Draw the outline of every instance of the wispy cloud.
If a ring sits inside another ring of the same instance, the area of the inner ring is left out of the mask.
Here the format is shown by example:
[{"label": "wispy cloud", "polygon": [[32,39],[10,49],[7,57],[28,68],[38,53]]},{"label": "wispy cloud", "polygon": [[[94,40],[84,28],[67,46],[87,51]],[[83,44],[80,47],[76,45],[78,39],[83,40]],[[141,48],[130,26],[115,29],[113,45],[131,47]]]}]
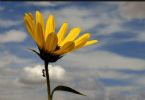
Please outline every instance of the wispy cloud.
[{"label": "wispy cloud", "polygon": [[[86,53],[88,54],[84,53],[85,54],[81,53],[77,54],[78,53],[72,53],[68,55],[65,57],[64,58],[64,59],[68,64],[73,62],[73,66],[86,67],[90,66],[89,67],[90,69],[90,67],[94,68],[94,67],[99,69],[99,68],[103,69],[101,68],[106,68],[123,69],[133,69],[137,70],[144,69],[145,67],[145,65],[144,60],[137,58],[126,57],[121,55],[105,51],[93,51],[95,52]],[[74,58],[76,59],[71,59]],[[68,66],[70,66],[69,64]]]},{"label": "wispy cloud", "polygon": [[145,5],[144,7],[145,3],[145,2],[122,2],[124,3],[120,3],[119,10],[122,12],[119,12],[123,15],[122,16],[130,20],[133,19],[145,19],[145,11],[144,13]]},{"label": "wispy cloud", "polygon": [[0,11],[3,11],[5,8],[1,6],[0,9]]},{"label": "wispy cloud", "polygon": [[19,21],[15,21],[7,19],[8,20],[4,19],[0,19],[0,28],[4,27],[5,28],[11,27],[17,25],[21,23]]},{"label": "wispy cloud", "polygon": [[30,5],[44,7],[53,7],[59,5],[69,3],[67,2],[50,2],[46,1],[48,2],[44,1],[38,2],[32,1],[34,2],[28,1],[30,2],[25,2],[26,5]]},{"label": "wispy cloud", "polygon": [[84,30],[88,30],[94,27],[95,27],[98,22],[98,21],[94,19],[96,18],[92,16],[91,10],[88,9],[88,10],[77,7],[65,7],[67,8],[63,8],[58,11],[56,10],[51,10],[53,11],[49,10],[46,10],[43,12],[44,16],[48,16],[49,13],[53,13],[55,15],[56,19],[56,23],[60,23],[58,25],[63,23],[64,22],[68,22],[71,28],[72,27],[81,27],[83,31]]},{"label": "wispy cloud", "polygon": [[28,62],[29,62],[29,60],[23,59],[19,57],[15,56],[17,55],[12,54],[9,52],[5,50],[6,51],[1,51],[0,54],[1,58],[0,56],[0,68],[3,67],[10,66],[11,65],[12,66],[14,64],[22,64]]},{"label": "wispy cloud", "polygon": [[[42,69],[44,69],[44,66],[40,65],[37,65],[33,67],[29,66],[24,67],[24,68],[22,72],[23,73],[22,76],[23,77],[21,77],[17,80],[24,84],[32,85],[33,83],[33,85],[36,84],[42,84],[42,83],[44,84],[46,82],[44,77],[42,77]],[[58,80],[56,81],[63,80],[66,78],[66,73],[65,75],[66,71],[60,66],[58,66],[54,65],[56,66],[49,65],[49,69],[50,77],[52,80]],[[45,71],[44,72],[45,74]]]},{"label": "wispy cloud", "polygon": [[137,33],[136,37],[131,39],[132,41],[145,42],[145,32],[143,32],[138,34]]},{"label": "wispy cloud", "polygon": [[18,30],[10,30],[5,33],[1,34],[0,35],[0,43],[6,43],[11,42],[9,43],[16,42],[21,42],[25,40],[27,36],[25,32]]}]

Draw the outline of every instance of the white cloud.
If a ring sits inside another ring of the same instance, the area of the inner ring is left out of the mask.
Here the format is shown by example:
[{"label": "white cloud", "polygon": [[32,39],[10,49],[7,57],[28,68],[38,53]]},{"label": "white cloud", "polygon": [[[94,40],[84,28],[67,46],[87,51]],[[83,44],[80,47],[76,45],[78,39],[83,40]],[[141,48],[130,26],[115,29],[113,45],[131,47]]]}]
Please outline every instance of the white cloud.
[{"label": "white cloud", "polygon": [[5,8],[1,6],[0,9],[0,11],[3,11]]},{"label": "white cloud", "polygon": [[110,25],[109,23],[106,28],[99,30],[98,34],[104,35],[108,36],[106,35],[111,35],[115,32],[123,31],[122,30],[122,29],[119,25],[119,23],[114,22],[113,24],[113,19],[111,23],[110,21]]},{"label": "white cloud", "polygon": [[131,97],[130,99],[128,95],[124,95],[119,93],[114,92],[112,93],[110,92],[108,96],[108,100],[133,100]]},{"label": "white cloud", "polygon": [[[28,66],[24,67],[23,71],[24,71],[23,75],[20,79],[19,81],[23,83],[30,84],[34,84],[35,83],[36,84],[45,83],[45,79],[46,78],[42,77],[42,72],[43,66],[41,65],[37,65],[33,67]],[[65,76],[65,70],[60,66],[55,66],[49,65],[49,69],[50,79],[57,80],[57,81],[62,80],[64,80]]]},{"label": "white cloud", "polygon": [[[112,68],[115,69],[129,69],[136,70],[145,69],[145,64],[144,60],[137,58],[126,57],[121,55],[105,51],[95,51],[93,52],[94,51],[87,53],[83,52],[85,53],[72,53],[67,55],[63,58],[68,65],[69,66],[76,66],[83,67],[87,68],[88,67],[100,69]],[[71,62],[71,65],[68,64]]]},{"label": "white cloud", "polygon": [[140,74],[142,75],[139,75],[135,77],[134,78],[132,81],[135,85],[140,87],[141,88],[145,88],[145,79],[144,74]]},{"label": "white cloud", "polygon": [[59,80],[64,80],[66,73],[65,69],[60,66],[56,65],[55,66],[49,65],[49,70],[50,76],[52,79]]},{"label": "white cloud", "polygon": [[134,96],[135,100],[144,100],[145,98],[145,92],[139,92]]},{"label": "white cloud", "polygon": [[118,71],[112,70],[110,70],[106,68],[106,70],[104,69],[105,70],[101,70],[101,69],[96,71],[96,73],[98,73],[99,78],[111,79],[115,79],[124,81],[127,80],[131,80],[131,78],[133,78],[137,75],[132,74],[124,73]]},{"label": "white cloud", "polygon": [[55,2],[41,1],[42,2],[32,1],[34,2],[28,1],[30,2],[26,2],[26,4],[31,5],[45,7],[51,7],[62,4],[65,4],[67,2]]},{"label": "white cloud", "polygon": [[[63,8],[59,10],[44,10],[43,14],[45,15],[43,16],[47,16],[52,13],[53,14],[55,15],[56,19],[56,23],[59,23],[59,25],[63,23],[64,22],[68,22],[71,28],[72,27],[81,27],[83,32],[84,31],[94,28],[98,23],[99,25],[99,20],[97,18],[97,11],[93,13],[92,14],[93,9],[84,9],[77,7],[66,7],[64,8]],[[58,24],[57,25],[58,27]]]},{"label": "white cloud", "polygon": [[10,66],[12,64],[20,64],[28,62],[28,60],[20,58],[21,57],[17,57],[17,56],[6,51],[3,52],[2,50],[0,53],[0,68]]},{"label": "white cloud", "polygon": [[25,3],[29,5],[41,6],[48,7],[48,6],[52,6],[56,5],[52,2],[29,2],[31,1]]},{"label": "white cloud", "polygon": [[125,31],[125,29],[122,29],[121,25],[124,21],[125,23],[125,20],[119,17],[117,14],[116,9],[115,11],[114,9],[112,14],[106,13],[101,15],[101,16],[97,18],[98,22],[99,22],[98,25],[105,25],[105,27],[104,28],[100,28],[96,30],[98,33],[98,34],[103,35],[111,35],[116,32],[123,31]]},{"label": "white cloud", "polygon": [[145,42],[145,33],[143,31],[142,33],[138,33],[134,40],[141,42]]},{"label": "white cloud", "polygon": [[133,37],[120,40],[119,42],[133,42],[131,41],[140,42],[145,42],[145,33],[143,32],[137,32],[139,33],[135,33],[137,34]]},{"label": "white cloud", "polygon": [[7,19],[8,20],[2,19],[0,19],[0,27],[10,27],[16,25],[20,23],[19,21],[15,21]]},{"label": "white cloud", "polygon": [[124,3],[120,3],[119,9],[121,12],[122,16],[128,19],[144,19],[145,17],[145,11],[144,13],[145,6],[145,2],[122,2]]},{"label": "white cloud", "polygon": [[[136,94],[138,91],[139,86],[135,85],[128,85],[124,86],[112,86],[106,87],[107,94],[111,96],[112,95],[121,94],[123,96],[122,92],[126,92],[127,94],[127,92],[131,94],[132,96]],[[129,95],[128,94],[128,96],[129,96]],[[132,100],[132,99],[131,98],[131,100]]]},{"label": "white cloud", "polygon": [[0,43],[4,43],[13,42],[21,42],[25,40],[27,36],[26,33],[18,30],[12,30],[8,31],[6,33],[0,34]]}]

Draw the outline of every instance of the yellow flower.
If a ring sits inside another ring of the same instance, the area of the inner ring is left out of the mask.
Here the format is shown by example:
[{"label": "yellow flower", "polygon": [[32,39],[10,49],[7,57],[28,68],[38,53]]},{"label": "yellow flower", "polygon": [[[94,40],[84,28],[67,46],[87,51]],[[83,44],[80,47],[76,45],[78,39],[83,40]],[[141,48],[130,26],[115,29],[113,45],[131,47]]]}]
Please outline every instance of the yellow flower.
[{"label": "yellow flower", "polygon": [[91,45],[98,42],[97,40],[89,40],[90,36],[90,34],[88,33],[83,34],[83,35],[78,38],[77,38],[80,33],[81,29],[78,27],[72,28],[68,34],[66,37],[66,35],[68,28],[68,23],[63,23],[58,32],[55,31],[55,22],[54,17],[53,15],[49,15],[45,27],[44,20],[42,14],[38,11],[36,11],[35,16],[35,20],[31,13],[25,13],[24,17],[24,21],[26,25],[26,27],[29,33],[33,39],[36,43],[39,49],[40,53],[37,53],[42,59],[46,61],[46,60],[50,62],[54,62],[64,55],[65,54],[72,51],[79,49],[85,46]]}]

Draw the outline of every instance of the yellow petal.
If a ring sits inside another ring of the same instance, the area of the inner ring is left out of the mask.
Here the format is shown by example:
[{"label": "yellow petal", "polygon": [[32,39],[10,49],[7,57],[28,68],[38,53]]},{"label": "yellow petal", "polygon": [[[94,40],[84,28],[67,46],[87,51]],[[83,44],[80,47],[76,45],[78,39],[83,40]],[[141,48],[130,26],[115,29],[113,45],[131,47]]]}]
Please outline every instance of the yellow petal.
[{"label": "yellow petal", "polygon": [[32,37],[33,35],[32,36],[33,32],[33,31],[30,24],[26,18],[27,17],[24,17],[24,21],[28,32],[29,32]]},{"label": "yellow petal", "polygon": [[57,35],[54,33],[50,33],[47,37],[45,45],[47,51],[52,53],[56,48],[58,41]]},{"label": "yellow petal", "polygon": [[[24,20],[26,24],[26,26],[29,32],[29,31],[33,39],[34,39],[34,40],[38,46],[39,48],[42,48],[42,40],[41,39],[42,39],[42,36],[40,36],[40,34],[37,32],[38,30],[36,29],[36,27],[35,27],[36,25],[35,25],[34,21],[31,16],[31,18],[29,14],[25,14]],[[39,29],[40,30],[40,29]],[[40,31],[39,32],[40,32]]]},{"label": "yellow petal", "polygon": [[71,30],[67,36],[61,44],[60,43],[61,46],[65,44],[66,42],[75,40],[75,39],[79,34],[81,29],[79,28],[75,28],[71,29]]},{"label": "yellow petal", "polygon": [[32,13],[29,12],[28,14],[32,21],[33,19],[34,21],[34,18],[32,14]]},{"label": "yellow petal", "polygon": [[37,35],[36,34],[36,30],[35,23],[33,18],[31,18],[29,14],[25,14],[25,17],[28,22],[29,23],[31,28],[33,32],[33,34]]},{"label": "yellow petal", "polygon": [[37,33],[38,41],[37,39],[38,44],[41,49],[45,46],[44,45],[45,41],[44,43],[43,31],[42,27],[40,23],[37,23]]},{"label": "yellow petal", "polygon": [[70,41],[68,42],[67,42],[58,50],[54,52],[54,54],[61,55],[62,55],[71,51],[74,49],[74,44],[75,46],[74,42]]},{"label": "yellow petal", "polygon": [[27,29],[29,33],[36,43],[36,38],[33,24],[32,23],[31,19],[28,19],[30,18],[25,15],[24,17],[24,21]]},{"label": "yellow petal", "polygon": [[57,35],[58,37],[58,44],[65,39],[64,38],[64,37],[68,28],[68,24],[66,23],[64,23],[61,27]]},{"label": "yellow petal", "polygon": [[87,41],[90,37],[90,35],[91,34],[87,33],[83,35],[76,40],[75,41],[75,45],[74,50],[78,49],[84,46]]},{"label": "yellow petal", "polygon": [[88,40],[84,46],[88,46],[94,44],[98,42],[98,40],[90,40],[89,42]]},{"label": "yellow petal", "polygon": [[30,16],[27,14],[25,14],[24,19],[25,24],[28,26],[29,30],[31,30],[31,31],[34,35],[34,25],[32,21]]},{"label": "yellow petal", "polygon": [[47,39],[47,36],[51,33],[55,33],[55,21],[53,16],[51,15],[50,15],[47,20],[45,32],[45,39]]},{"label": "yellow petal", "polygon": [[[42,14],[38,11],[36,11],[36,26],[39,22],[42,27],[43,32],[44,32],[44,20]],[[45,33],[43,33],[43,34],[44,34]]]}]

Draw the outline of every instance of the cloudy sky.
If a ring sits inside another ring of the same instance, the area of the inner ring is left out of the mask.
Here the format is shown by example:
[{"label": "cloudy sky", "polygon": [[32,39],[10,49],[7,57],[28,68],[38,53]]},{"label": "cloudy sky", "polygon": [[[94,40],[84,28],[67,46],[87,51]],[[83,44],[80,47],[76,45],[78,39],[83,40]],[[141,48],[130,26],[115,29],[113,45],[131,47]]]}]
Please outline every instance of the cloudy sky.
[{"label": "cloudy sky", "polygon": [[63,22],[69,22],[69,29],[75,27],[79,27],[82,29],[81,34],[85,32],[90,32],[92,36],[91,39],[97,39],[101,42],[98,44],[83,48],[80,50],[66,55],[56,63],[49,65],[51,81],[52,88],[58,85],[66,85],[76,89],[83,93],[87,95],[87,97],[75,95],[70,93],[62,92],[56,92],[54,98],[56,100],[125,100],[145,100],[145,2],[0,2],[0,100],[47,100],[46,80],[42,76],[43,62],[33,53],[27,50],[28,48],[32,48],[36,49],[36,46],[34,42],[28,34],[25,27],[23,20],[24,13],[28,12],[32,12],[34,14],[36,10],[41,11],[46,21],[49,14],[54,14],[56,21],[57,31]]}]

